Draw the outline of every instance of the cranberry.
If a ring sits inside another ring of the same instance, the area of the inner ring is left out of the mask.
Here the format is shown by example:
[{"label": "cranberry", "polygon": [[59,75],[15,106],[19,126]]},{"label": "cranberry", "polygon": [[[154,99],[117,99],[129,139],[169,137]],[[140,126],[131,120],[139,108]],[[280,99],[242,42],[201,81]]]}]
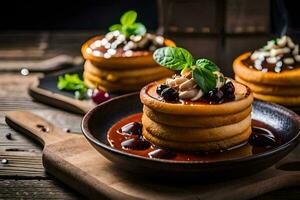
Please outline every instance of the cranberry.
[{"label": "cranberry", "polygon": [[109,94],[108,93],[101,90],[95,90],[92,95],[92,97],[91,97],[93,101],[97,104],[99,104],[108,100],[111,98]]},{"label": "cranberry", "polygon": [[142,135],[142,124],[137,122],[133,122],[129,123],[125,125],[118,130],[119,133],[123,133],[133,135]]},{"label": "cranberry", "polygon": [[220,90],[217,89],[219,88],[216,88],[212,90],[207,93],[205,97],[210,103],[222,103],[224,100],[224,93]]},{"label": "cranberry", "polygon": [[161,93],[161,95],[165,101],[169,101],[173,102],[178,101],[179,97],[179,95],[177,91],[175,89],[171,88],[168,88],[164,89]]},{"label": "cranberry", "polygon": [[137,150],[143,150],[147,149],[152,145],[149,142],[143,139],[139,138],[133,138],[126,140],[121,143],[122,148],[126,149]]},{"label": "cranberry", "polygon": [[158,86],[156,90],[156,93],[160,95],[161,95],[162,91],[167,88],[169,88],[169,86],[164,84],[162,84]]}]

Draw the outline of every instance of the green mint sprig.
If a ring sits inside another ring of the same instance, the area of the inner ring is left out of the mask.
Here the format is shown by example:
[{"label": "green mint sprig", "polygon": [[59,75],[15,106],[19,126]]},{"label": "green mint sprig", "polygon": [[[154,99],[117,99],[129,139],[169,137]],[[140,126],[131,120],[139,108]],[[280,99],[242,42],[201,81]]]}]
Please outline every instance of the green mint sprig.
[{"label": "green mint sprig", "polygon": [[217,77],[214,73],[216,71],[220,71],[216,64],[211,61],[207,59],[199,59],[195,60],[193,57],[186,49],[178,47],[164,47],[156,50],[153,55],[154,60],[159,64],[163,66],[172,70],[187,70],[185,69],[191,70],[192,76],[195,81],[203,91],[205,94],[216,87]]},{"label": "green mint sprig", "polygon": [[66,74],[58,77],[57,88],[60,90],[74,91],[75,98],[78,99],[83,99],[86,97],[87,87],[84,83],[80,78],[78,74],[74,74],[70,75],[71,74]]},{"label": "green mint sprig", "polygon": [[134,35],[143,35],[146,33],[146,29],[144,25],[142,23],[136,22],[135,22],[137,18],[137,14],[136,11],[131,10],[126,12],[121,16],[120,20],[120,24],[115,24],[109,27],[109,31],[113,31],[117,30],[129,37],[129,36]]}]

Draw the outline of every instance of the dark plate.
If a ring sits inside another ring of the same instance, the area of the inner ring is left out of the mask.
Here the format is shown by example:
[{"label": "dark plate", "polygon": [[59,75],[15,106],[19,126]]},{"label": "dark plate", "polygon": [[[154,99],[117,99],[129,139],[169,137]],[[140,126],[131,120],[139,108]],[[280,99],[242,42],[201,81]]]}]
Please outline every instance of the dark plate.
[{"label": "dark plate", "polygon": [[288,154],[300,142],[300,117],[293,112],[281,106],[275,104],[258,101],[253,102],[252,118],[268,124],[275,129],[282,139],[282,145],[263,153],[242,158],[222,161],[205,163],[197,161],[190,161],[182,162],[158,159],[154,159],[146,158],[127,153],[110,147],[107,140],[107,131],[114,123],[127,116],[135,113],[142,112],[142,105],[139,98],[139,94],[135,93],[116,98],[97,106],[85,115],[82,122],[82,129],[85,136],[92,145],[103,155],[108,159],[115,163],[123,169],[148,175],[170,175],[183,176],[194,175],[223,176],[224,174],[230,176],[238,176],[251,174],[267,168],[274,164]]},{"label": "dark plate", "polygon": [[69,97],[74,98],[74,92],[66,91],[59,90],[57,87],[57,81],[59,76],[67,73],[72,74],[76,73],[81,75],[83,73],[82,68],[81,66],[75,68],[63,71],[53,74],[44,76],[44,77],[39,79],[39,84],[38,86],[39,88],[47,90],[57,94],[61,94],[61,95]]},{"label": "dark plate", "polygon": [[[30,86],[28,91],[31,97],[37,101],[65,110],[70,111],[75,113],[84,114],[89,110],[93,108],[96,104],[93,103],[92,100],[78,100],[74,98],[74,92],[70,91],[62,91],[57,88],[57,81],[59,76],[67,73],[72,74],[76,73],[82,76],[83,70],[81,65],[74,68],[47,75],[37,80],[34,84]],[[111,97],[119,96],[121,94],[110,94]]]}]

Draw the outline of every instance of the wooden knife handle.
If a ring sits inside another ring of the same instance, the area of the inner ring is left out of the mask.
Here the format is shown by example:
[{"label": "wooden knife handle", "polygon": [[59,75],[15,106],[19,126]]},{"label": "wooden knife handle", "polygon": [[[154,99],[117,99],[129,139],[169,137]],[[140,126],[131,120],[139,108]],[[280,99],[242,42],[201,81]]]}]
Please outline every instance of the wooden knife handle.
[{"label": "wooden knife handle", "polygon": [[40,143],[44,146],[50,144],[60,141],[74,134],[64,134],[63,130],[60,129],[56,127],[39,116],[27,111],[12,111],[7,113],[5,119],[7,124],[11,127],[16,130],[24,133],[28,135]]}]

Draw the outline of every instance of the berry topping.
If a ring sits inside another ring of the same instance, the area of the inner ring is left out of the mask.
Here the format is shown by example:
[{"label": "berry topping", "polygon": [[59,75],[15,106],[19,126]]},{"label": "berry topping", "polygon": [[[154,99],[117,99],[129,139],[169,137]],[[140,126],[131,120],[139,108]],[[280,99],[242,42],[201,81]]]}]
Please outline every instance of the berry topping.
[{"label": "berry topping", "polygon": [[130,123],[125,125],[118,130],[119,133],[123,133],[131,135],[142,135],[142,124],[137,122],[132,122]]},{"label": "berry topping", "polygon": [[124,149],[139,150],[143,150],[147,149],[152,145],[149,142],[143,139],[139,138],[133,138],[126,140],[121,143],[122,148]]},{"label": "berry topping", "polygon": [[91,97],[93,101],[97,104],[99,104],[108,100],[111,98],[109,94],[108,93],[101,90],[95,90],[92,95],[92,97]]},{"label": "berry topping", "polygon": [[224,100],[224,93],[220,90],[219,90],[216,88],[210,91],[205,95],[205,99],[209,101],[211,103],[222,103]]},{"label": "berry topping", "polygon": [[169,88],[169,86],[165,84],[162,84],[158,86],[156,90],[156,93],[160,95],[161,95],[162,91],[167,88]]},{"label": "berry topping", "polygon": [[148,155],[150,158],[168,159],[172,159],[172,158],[176,157],[176,153],[172,152],[168,150],[160,149],[156,149],[156,150],[149,152]]},{"label": "berry topping", "polygon": [[225,98],[230,100],[235,98],[234,91],[235,93],[235,88],[232,82],[229,82],[225,83],[223,87],[222,86],[221,90],[224,94],[224,96]]},{"label": "berry topping", "polygon": [[174,102],[179,100],[179,95],[177,91],[175,89],[171,88],[168,88],[164,89],[161,93],[161,95],[165,101],[167,101]]}]

